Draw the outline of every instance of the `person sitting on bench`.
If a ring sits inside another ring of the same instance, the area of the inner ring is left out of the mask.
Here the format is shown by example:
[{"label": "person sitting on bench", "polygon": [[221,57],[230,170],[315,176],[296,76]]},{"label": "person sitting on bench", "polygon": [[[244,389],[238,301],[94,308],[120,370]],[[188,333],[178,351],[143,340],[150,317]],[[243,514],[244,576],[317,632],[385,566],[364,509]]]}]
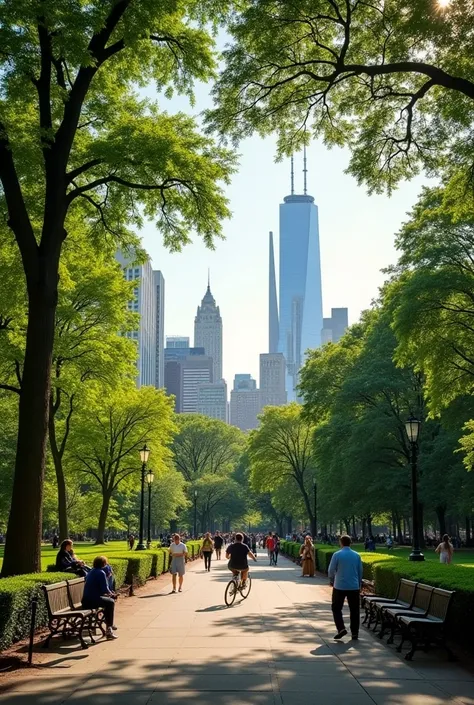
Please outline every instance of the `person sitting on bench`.
[{"label": "person sitting on bench", "polygon": [[84,561],[79,560],[73,551],[73,542],[71,539],[67,539],[61,542],[60,549],[56,557],[56,569],[61,572],[70,572],[79,577],[85,577],[90,570],[90,567],[86,565]]},{"label": "person sitting on bench", "polygon": [[87,574],[83,593],[82,604],[85,609],[93,609],[102,608],[104,611],[104,615],[106,626],[106,639],[112,639],[118,638],[114,632],[117,628],[114,625],[114,612],[116,595],[109,588],[106,575],[104,569],[108,562],[106,556],[97,556],[93,562],[93,569]]}]

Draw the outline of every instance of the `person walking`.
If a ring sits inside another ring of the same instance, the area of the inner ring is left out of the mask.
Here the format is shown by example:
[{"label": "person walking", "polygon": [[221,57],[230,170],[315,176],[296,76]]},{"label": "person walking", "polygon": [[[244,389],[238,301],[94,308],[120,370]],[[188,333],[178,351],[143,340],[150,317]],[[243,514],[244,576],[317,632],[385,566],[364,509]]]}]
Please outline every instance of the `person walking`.
[{"label": "person walking", "polygon": [[361,556],[351,548],[351,538],[344,534],[340,539],[341,549],[334,554],[330,562],[328,573],[330,584],[333,588],[332,599],[332,609],[334,621],[338,631],[333,639],[340,640],[347,634],[342,613],[345,599],[347,598],[350,612],[350,628],[353,641],[358,639],[360,620],[360,592],[363,572]]},{"label": "person walking", "polygon": [[169,552],[171,559],[170,572],[172,576],[172,593],[177,593],[176,584],[177,576],[179,576],[179,586],[178,591],[182,593],[182,587],[185,571],[185,559],[187,555],[187,547],[181,540],[180,535],[176,533],[174,536],[169,548]]},{"label": "person walking", "polygon": [[313,544],[310,536],[309,535],[305,537],[304,543],[301,547],[300,554],[302,561],[302,577],[314,577],[315,573],[315,554]]},{"label": "person walking", "polygon": [[267,536],[265,544],[268,554],[269,560],[271,566],[273,563],[273,553],[275,545],[274,537],[273,536],[272,532],[269,532],[268,536]]},{"label": "person walking", "polygon": [[201,555],[204,559],[205,570],[210,571],[212,554],[214,549],[214,543],[211,537],[210,531],[205,534],[201,548]]},{"label": "person walking", "polygon": [[214,546],[216,554],[216,560],[220,560],[221,558],[221,553],[224,542],[224,540],[219,531],[216,531],[214,538]]},{"label": "person walking", "polygon": [[275,565],[277,565],[278,557],[280,550],[280,540],[279,536],[275,532],[274,537],[274,543],[273,560]]},{"label": "person walking", "polygon": [[452,543],[450,542],[448,534],[444,534],[442,542],[439,544],[435,550],[435,552],[439,554],[440,558],[440,563],[446,564],[450,564],[452,561],[454,550]]}]

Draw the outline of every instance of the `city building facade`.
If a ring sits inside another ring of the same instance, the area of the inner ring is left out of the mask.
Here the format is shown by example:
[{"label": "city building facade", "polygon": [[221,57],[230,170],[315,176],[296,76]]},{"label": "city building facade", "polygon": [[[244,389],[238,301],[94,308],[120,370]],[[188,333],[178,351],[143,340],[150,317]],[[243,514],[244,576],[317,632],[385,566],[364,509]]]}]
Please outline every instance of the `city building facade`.
[{"label": "city building facade", "polygon": [[137,372],[137,386],[156,386],[156,288],[153,270],[149,261],[136,265],[133,252],[128,256],[121,251],[117,251],[116,258],[123,270],[124,279],[135,282],[134,293],[134,298],[128,302],[129,310],[139,314],[139,326],[137,330],[127,332],[126,336],[136,342],[138,349]]},{"label": "city building facade", "polygon": [[154,270],[154,281],[156,297],[156,359],[156,369],[155,384],[156,388],[160,388],[164,387],[164,329],[165,307],[165,280],[160,270]]},{"label": "city building facade", "polygon": [[213,362],[213,381],[216,382],[222,380],[223,337],[222,320],[219,309],[211,292],[209,282],[207,289],[200,306],[198,306],[194,327],[194,347],[204,347],[206,355],[212,358]]},{"label": "city building facade", "polygon": [[337,343],[341,339],[348,327],[348,308],[331,308],[331,317],[323,319],[323,327],[321,335],[322,340],[322,344],[330,342]]},{"label": "city building facade", "polygon": [[190,348],[190,338],[183,336],[166,336],[166,348]]},{"label": "city building facade", "polygon": [[265,353],[260,355],[260,389],[262,406],[277,406],[287,404],[287,395],[285,387],[286,369],[285,359],[282,353]]},{"label": "city building facade", "polygon": [[258,415],[261,411],[262,407],[261,391],[256,387],[256,381],[252,379],[250,374],[246,375],[235,375],[233,388],[230,397],[230,423],[244,431],[248,431],[257,428],[258,424]]},{"label": "city building facade", "polygon": [[224,380],[213,383],[200,384],[198,388],[197,405],[197,412],[211,418],[218,419],[224,422],[228,422],[227,386]]},{"label": "city building facade", "polygon": [[181,408],[181,413],[198,413],[198,390],[200,385],[213,382],[213,362],[212,358],[206,355],[202,356],[194,355],[196,356],[189,356],[180,362],[181,370],[182,399]]}]

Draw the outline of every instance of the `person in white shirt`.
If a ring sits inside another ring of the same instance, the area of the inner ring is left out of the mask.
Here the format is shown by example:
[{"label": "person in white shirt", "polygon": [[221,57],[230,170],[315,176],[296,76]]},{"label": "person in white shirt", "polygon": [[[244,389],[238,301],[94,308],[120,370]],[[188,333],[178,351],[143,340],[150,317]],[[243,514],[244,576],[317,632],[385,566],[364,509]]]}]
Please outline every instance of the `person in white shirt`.
[{"label": "person in white shirt", "polygon": [[176,581],[178,575],[179,577],[179,586],[178,591],[182,593],[182,587],[185,570],[185,560],[187,553],[187,547],[181,540],[179,534],[174,534],[172,543],[169,548],[169,552],[171,559],[170,571],[172,576],[172,593],[176,593]]},{"label": "person in white shirt", "polygon": [[440,563],[450,564],[452,561],[454,550],[453,546],[449,539],[449,535],[445,534],[442,541],[435,550],[440,556]]}]

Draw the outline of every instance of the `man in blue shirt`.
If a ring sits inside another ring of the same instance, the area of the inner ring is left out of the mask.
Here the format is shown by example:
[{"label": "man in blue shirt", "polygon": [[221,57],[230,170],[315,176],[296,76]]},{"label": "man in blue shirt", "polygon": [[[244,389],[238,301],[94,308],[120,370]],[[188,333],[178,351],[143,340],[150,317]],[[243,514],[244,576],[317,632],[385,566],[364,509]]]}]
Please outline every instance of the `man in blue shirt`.
[{"label": "man in blue shirt", "polygon": [[361,559],[360,555],[351,549],[351,538],[347,536],[341,536],[340,541],[342,548],[334,554],[331,560],[328,573],[330,583],[333,588],[332,601],[332,611],[336,627],[338,631],[334,638],[338,640],[347,635],[342,614],[345,598],[347,597],[350,613],[350,624],[352,639],[357,641],[359,632],[360,618],[360,592],[363,572]]}]

